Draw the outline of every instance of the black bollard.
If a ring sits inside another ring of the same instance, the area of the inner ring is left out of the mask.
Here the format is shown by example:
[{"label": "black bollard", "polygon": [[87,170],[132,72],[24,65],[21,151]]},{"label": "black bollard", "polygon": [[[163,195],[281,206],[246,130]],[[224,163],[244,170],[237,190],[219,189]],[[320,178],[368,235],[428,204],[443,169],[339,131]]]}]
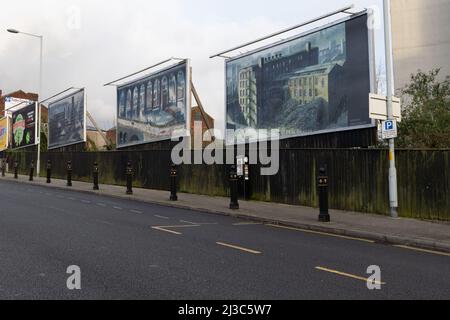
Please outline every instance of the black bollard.
[{"label": "black bollard", "polygon": [[98,182],[99,172],[98,163],[96,162],[94,162],[93,169],[93,184],[94,182],[93,190],[99,190],[99,186]]},{"label": "black bollard", "polygon": [[237,166],[233,165],[232,164],[229,176],[230,188],[230,209],[234,210],[238,210],[239,208],[238,195],[238,179],[236,167]]},{"label": "black bollard", "polygon": [[48,159],[46,168],[47,172],[47,179],[46,183],[50,184],[51,182],[51,160],[49,160]]},{"label": "black bollard", "polygon": [[15,161],[14,162],[14,179],[18,179],[18,164],[17,160]]},{"label": "black bollard", "polygon": [[67,186],[70,187],[72,186],[72,164],[70,160],[67,163]]},{"label": "black bollard", "polygon": [[34,171],[34,160],[32,160],[31,163],[30,168],[29,181],[33,181]]},{"label": "black bollard", "polygon": [[128,161],[126,171],[127,190],[126,193],[127,195],[131,195],[133,194],[132,185],[132,174],[133,176],[132,162],[130,161]]},{"label": "black bollard", "polygon": [[177,176],[178,174],[176,165],[172,164],[171,166],[170,173],[170,177],[171,185],[170,189],[171,193],[170,197],[170,201],[178,201],[177,190]]},{"label": "black bollard", "polygon": [[1,167],[2,177],[5,177],[6,173],[5,175],[6,171],[6,160],[4,159],[2,159]]},{"label": "black bollard", "polygon": [[319,169],[318,183],[319,195],[319,204],[320,210],[319,221],[322,222],[330,222],[331,220],[329,213],[328,204],[328,185],[329,179],[326,170],[325,166],[324,166]]}]

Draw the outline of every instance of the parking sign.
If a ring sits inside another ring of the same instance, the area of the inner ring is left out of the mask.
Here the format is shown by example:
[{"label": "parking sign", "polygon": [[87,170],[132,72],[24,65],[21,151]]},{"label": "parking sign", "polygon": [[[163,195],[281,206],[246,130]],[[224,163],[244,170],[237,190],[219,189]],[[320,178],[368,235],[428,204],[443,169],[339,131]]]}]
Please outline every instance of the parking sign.
[{"label": "parking sign", "polygon": [[382,138],[386,140],[390,139],[394,139],[397,138],[398,134],[397,125],[397,121],[395,120],[390,120],[386,121],[383,121],[382,124]]}]

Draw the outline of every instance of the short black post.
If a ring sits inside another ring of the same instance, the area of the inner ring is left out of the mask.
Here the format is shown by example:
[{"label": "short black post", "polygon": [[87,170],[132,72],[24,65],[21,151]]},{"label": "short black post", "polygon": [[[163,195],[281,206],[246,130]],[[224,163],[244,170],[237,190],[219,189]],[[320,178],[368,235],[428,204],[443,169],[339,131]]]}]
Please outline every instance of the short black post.
[{"label": "short black post", "polygon": [[319,169],[318,183],[319,195],[319,204],[320,210],[319,221],[322,222],[330,222],[331,220],[329,213],[328,204],[328,188],[329,178],[327,174],[327,171],[325,166],[324,166]]},{"label": "short black post", "polygon": [[238,181],[237,170],[235,165],[232,165],[231,168],[229,176],[230,188],[230,209],[234,210],[238,210],[239,209],[238,196]]},{"label": "short black post", "polygon": [[131,161],[128,161],[126,171],[127,190],[126,193],[127,195],[131,195],[133,194],[132,185],[132,180],[133,170]]},{"label": "short black post", "polygon": [[51,183],[51,169],[52,165],[51,164],[51,160],[49,160],[48,159],[46,168],[47,174],[47,179],[46,183],[49,184]]},{"label": "short black post", "polygon": [[4,159],[2,159],[1,167],[2,177],[5,177],[6,173],[5,175],[6,171],[6,160]]},{"label": "short black post", "polygon": [[16,159],[14,162],[14,179],[18,179],[18,165],[19,167],[18,162]]},{"label": "short black post", "polygon": [[99,190],[99,186],[98,182],[99,172],[98,163],[96,162],[94,162],[93,169],[93,184],[94,182],[93,190]]},{"label": "short black post", "polygon": [[170,173],[170,177],[171,185],[170,189],[171,193],[170,197],[170,201],[178,201],[177,190],[177,177],[178,173],[177,166],[174,164],[171,165]]},{"label": "short black post", "polygon": [[30,168],[29,181],[33,181],[34,171],[34,160],[32,160],[31,163]]},{"label": "short black post", "polygon": [[72,186],[72,164],[70,160],[68,161],[67,162],[67,186],[70,187]]}]

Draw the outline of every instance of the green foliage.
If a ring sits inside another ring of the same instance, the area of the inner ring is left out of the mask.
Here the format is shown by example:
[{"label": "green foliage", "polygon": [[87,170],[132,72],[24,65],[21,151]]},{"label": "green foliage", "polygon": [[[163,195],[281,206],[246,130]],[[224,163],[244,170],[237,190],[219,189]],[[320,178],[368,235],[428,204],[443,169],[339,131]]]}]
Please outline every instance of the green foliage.
[{"label": "green foliage", "polygon": [[41,152],[46,152],[48,147],[48,140],[47,135],[45,131],[46,130],[41,130],[40,141],[40,148]]},{"label": "green foliage", "polygon": [[440,69],[435,69],[427,73],[420,71],[416,74],[411,76],[411,81],[402,91],[403,104],[402,115],[403,119],[399,126],[399,131],[398,146],[402,148],[450,148],[450,76],[448,76],[442,81],[438,80]]}]

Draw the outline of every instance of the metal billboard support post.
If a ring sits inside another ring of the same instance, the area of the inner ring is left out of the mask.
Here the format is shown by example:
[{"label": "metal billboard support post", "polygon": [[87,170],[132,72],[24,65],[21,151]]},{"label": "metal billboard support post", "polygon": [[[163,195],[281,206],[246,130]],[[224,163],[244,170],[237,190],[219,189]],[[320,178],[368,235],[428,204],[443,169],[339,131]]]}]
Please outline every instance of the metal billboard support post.
[{"label": "metal billboard support post", "polygon": [[[387,94],[387,108],[388,120],[395,120],[393,112],[393,86],[392,57],[391,35],[390,20],[390,0],[383,0],[384,14],[385,49],[386,61],[386,72]],[[389,139],[389,193],[391,213],[391,218],[398,218],[398,214],[397,210],[398,206],[398,196],[397,173],[395,161],[395,139]]]}]

